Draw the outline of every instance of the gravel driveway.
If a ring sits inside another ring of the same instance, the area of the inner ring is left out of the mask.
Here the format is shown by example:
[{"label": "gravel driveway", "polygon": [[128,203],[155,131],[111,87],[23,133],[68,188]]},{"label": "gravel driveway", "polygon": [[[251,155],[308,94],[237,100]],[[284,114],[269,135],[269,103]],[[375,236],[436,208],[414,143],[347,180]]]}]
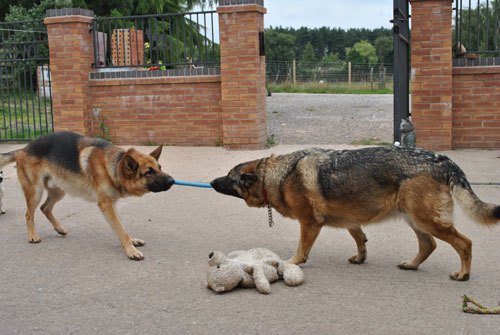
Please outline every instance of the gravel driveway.
[{"label": "gravel driveway", "polygon": [[316,94],[287,93],[273,93],[267,100],[267,122],[268,136],[274,135],[275,144],[349,144],[363,140],[371,140],[375,142],[385,142],[392,143],[393,137],[393,95]]}]

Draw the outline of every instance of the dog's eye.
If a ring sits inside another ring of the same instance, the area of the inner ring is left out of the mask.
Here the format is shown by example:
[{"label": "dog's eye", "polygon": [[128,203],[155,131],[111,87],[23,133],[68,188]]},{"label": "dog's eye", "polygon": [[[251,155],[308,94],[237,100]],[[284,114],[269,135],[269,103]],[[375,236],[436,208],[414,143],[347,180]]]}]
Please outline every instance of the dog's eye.
[{"label": "dog's eye", "polygon": [[154,174],[154,170],[151,168],[149,168],[149,170],[145,172],[145,175],[150,175]]}]

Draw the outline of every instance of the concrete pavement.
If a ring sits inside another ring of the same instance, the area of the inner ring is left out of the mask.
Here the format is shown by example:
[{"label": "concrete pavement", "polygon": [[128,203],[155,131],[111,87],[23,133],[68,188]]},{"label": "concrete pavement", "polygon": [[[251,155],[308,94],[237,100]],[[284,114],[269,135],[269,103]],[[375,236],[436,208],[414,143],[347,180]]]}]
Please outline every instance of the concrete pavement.
[{"label": "concrete pavement", "polygon": [[[366,227],[368,258],[364,265],[351,265],[346,261],[355,251],[355,244],[346,230],[324,229],[313,247],[309,261],[303,267],[306,279],[303,285],[293,288],[280,281],[272,284],[272,294],[265,296],[252,289],[238,289],[220,296],[205,287],[207,256],[213,249],[226,252],[257,247],[269,248],[285,259],[293,255],[297,245],[299,230],[298,222],[274,214],[275,228],[268,228],[266,209],[248,208],[242,200],[218,194],[209,189],[175,186],[167,192],[120,200],[117,207],[125,227],[131,236],[143,239],[147,242],[141,249],[145,256],[145,261],[137,262],[127,259],[116,237],[95,205],[69,196],[56,205],[54,212],[70,233],[65,237],[59,236],[39,210],[35,219],[38,233],[43,241],[39,244],[28,244],[24,215],[26,207],[13,164],[4,168],[4,203],[7,213],[0,216],[0,334],[215,334],[457,334],[499,334],[500,315],[489,316],[466,314],[461,311],[461,295],[467,294],[486,305],[497,306],[500,300],[500,225],[489,229],[472,222],[458,208],[455,213],[457,229],[473,240],[472,274],[469,282],[453,282],[447,274],[460,268],[459,257],[452,247],[440,240],[436,250],[418,271],[401,271],[395,265],[416,255],[418,245],[414,233],[404,222],[395,220]],[[309,146],[280,146],[264,150],[250,151],[229,151],[221,148],[193,147],[165,147],[160,162],[164,170],[178,180],[204,182],[224,174],[236,163],[270,155],[289,152]],[[457,150],[444,152],[459,164],[472,182],[500,182],[500,151]],[[484,201],[500,203],[500,186],[473,186],[474,190]],[[1,144],[0,152],[6,152],[23,145]],[[153,151],[153,147],[137,147],[144,152]],[[334,146],[339,149],[353,146]]]}]

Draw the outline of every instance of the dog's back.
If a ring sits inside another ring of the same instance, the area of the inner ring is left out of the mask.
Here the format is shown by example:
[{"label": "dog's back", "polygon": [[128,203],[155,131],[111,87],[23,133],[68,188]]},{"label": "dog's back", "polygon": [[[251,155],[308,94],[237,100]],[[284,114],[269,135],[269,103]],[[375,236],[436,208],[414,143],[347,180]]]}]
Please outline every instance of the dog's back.
[{"label": "dog's back", "polygon": [[[310,149],[276,157],[277,162],[286,162],[285,166],[296,166],[299,174],[303,176],[302,180],[311,180],[310,175],[317,173],[317,181],[312,187],[318,191],[324,199],[330,203],[337,201],[357,203],[361,209],[371,208],[378,201],[384,203],[388,211],[398,205],[397,198],[404,184],[417,178],[427,177],[441,185],[445,185],[454,196],[460,205],[471,218],[481,223],[486,224],[496,223],[500,218],[500,206],[485,203],[478,198],[471,188],[463,171],[450,159],[446,156],[422,149],[399,147],[372,147],[355,150],[340,150]],[[393,206],[385,200],[392,196]],[[283,177],[292,175],[284,172]]]}]

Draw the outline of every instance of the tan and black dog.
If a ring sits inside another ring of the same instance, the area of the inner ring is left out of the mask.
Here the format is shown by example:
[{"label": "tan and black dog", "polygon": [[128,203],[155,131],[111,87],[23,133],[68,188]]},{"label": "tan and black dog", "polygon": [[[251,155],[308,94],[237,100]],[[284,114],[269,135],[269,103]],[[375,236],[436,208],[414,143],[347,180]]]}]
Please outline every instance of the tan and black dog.
[{"label": "tan and black dog", "polygon": [[27,206],[26,218],[28,229],[28,238],[30,243],[37,243],[41,240],[35,231],[34,222],[34,212],[42,198],[44,187],[48,192],[47,198],[40,208],[59,234],[66,235],[67,231],[53,215],[52,211],[55,204],[67,193],[97,203],[105,217],[118,237],[129,259],[142,260],[145,256],[135,248],[144,245],[144,241],[129,237],[121,223],[114,206],[118,199],[128,196],[141,196],[146,193],[166,191],[173,185],[174,179],[162,171],[158,162],[162,149],[161,145],[149,155],[141,153],[132,148],[126,151],[105,140],[87,137],[75,133],[62,131],[41,136],[22,149],[0,155],[0,167],[12,162],[16,162],[18,177],[26,198]]},{"label": "tan and black dog", "polygon": [[210,183],[216,191],[244,199],[249,207],[270,206],[286,217],[298,219],[300,223],[300,240],[296,254],[288,261],[297,264],[306,262],[314,242],[323,226],[329,226],[347,228],[357,244],[357,254],[348,259],[351,263],[360,264],[366,260],[366,238],[360,226],[380,221],[393,214],[401,214],[415,232],[419,243],[418,255],[411,261],[399,263],[398,268],[414,270],[437,248],[434,236],[451,244],[459,254],[461,261],[461,269],[450,274],[451,279],[464,281],[469,279],[471,262],[471,241],[453,227],[453,195],[464,210],[472,219],[486,225],[497,223],[500,218],[500,207],[482,202],[474,193],[462,170],[448,157],[420,149],[393,147],[374,147],[355,150],[335,150],[311,149],[278,156],[273,156],[237,165],[226,176],[215,179]]}]

